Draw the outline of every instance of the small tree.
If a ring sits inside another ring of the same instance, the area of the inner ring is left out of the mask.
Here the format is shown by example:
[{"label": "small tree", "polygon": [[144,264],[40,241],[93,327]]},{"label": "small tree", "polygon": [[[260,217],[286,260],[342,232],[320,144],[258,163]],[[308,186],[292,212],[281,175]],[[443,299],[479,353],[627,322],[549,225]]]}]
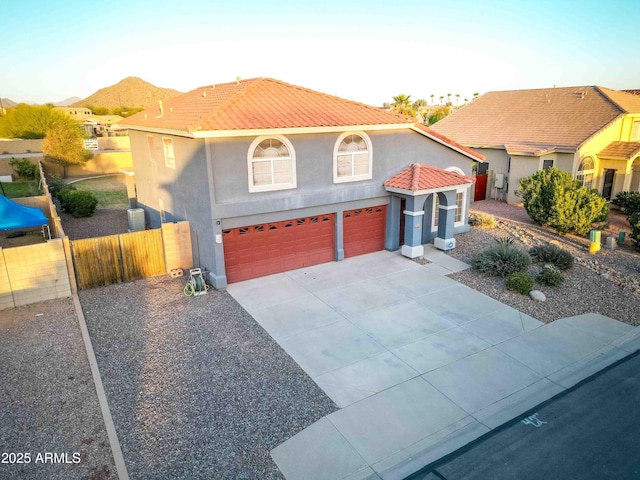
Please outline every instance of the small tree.
[{"label": "small tree", "polygon": [[525,209],[532,220],[539,225],[547,225],[555,229],[560,233],[574,233],[580,235],[586,234],[591,228],[594,222],[606,219],[608,212],[608,202],[594,190],[583,187],[579,181],[573,179],[569,173],[553,168],[537,171],[534,175],[520,179],[519,192],[522,197]]},{"label": "small tree", "polygon": [[85,164],[91,157],[91,153],[84,148],[84,135],[78,126],[73,123],[67,122],[60,122],[47,131],[45,138],[42,143],[42,149],[44,154],[52,161],[62,166],[63,170],[63,177],[66,177],[66,166],[74,164]]},{"label": "small tree", "polygon": [[428,118],[428,125],[432,125],[441,120],[447,116],[451,113],[451,106],[447,105],[438,108],[432,111],[430,116]]}]

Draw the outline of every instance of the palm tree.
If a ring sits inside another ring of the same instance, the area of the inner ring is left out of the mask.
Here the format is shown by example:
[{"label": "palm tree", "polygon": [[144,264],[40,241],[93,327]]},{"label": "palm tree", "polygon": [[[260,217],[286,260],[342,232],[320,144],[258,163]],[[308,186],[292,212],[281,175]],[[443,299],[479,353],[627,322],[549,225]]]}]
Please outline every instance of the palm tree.
[{"label": "palm tree", "polygon": [[440,101],[440,105],[442,105],[442,100],[443,102],[444,96],[442,95],[439,97]]},{"label": "palm tree", "polygon": [[474,92],[476,93],[473,93],[474,100],[477,99],[478,95],[479,97],[479,92]]},{"label": "palm tree", "polygon": [[466,98],[464,100],[464,104],[468,103],[469,100]]},{"label": "palm tree", "polygon": [[456,95],[455,93],[456,101],[456,106],[458,106],[459,102],[460,95],[458,92]]},{"label": "palm tree", "polygon": [[409,95],[401,94],[396,96],[392,97],[394,101],[392,105],[394,111],[404,115],[415,116],[416,113],[414,108],[412,107],[410,99],[412,97]]},{"label": "palm tree", "polygon": [[434,99],[435,95],[433,94],[430,95],[430,96],[432,103],[433,106],[434,104]]},{"label": "palm tree", "polygon": [[451,93],[447,93],[447,103],[449,104],[451,103],[450,98],[452,94]]}]

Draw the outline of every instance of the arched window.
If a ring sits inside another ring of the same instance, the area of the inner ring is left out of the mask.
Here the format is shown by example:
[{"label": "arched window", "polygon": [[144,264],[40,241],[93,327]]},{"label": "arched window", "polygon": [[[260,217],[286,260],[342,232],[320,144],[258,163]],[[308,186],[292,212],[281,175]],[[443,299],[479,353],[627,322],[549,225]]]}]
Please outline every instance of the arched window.
[{"label": "arched window", "polygon": [[588,188],[592,188],[593,181],[593,177],[595,172],[595,166],[593,158],[588,156],[583,158],[578,168],[576,176],[577,180],[581,182],[583,186]]},{"label": "arched window", "polygon": [[259,137],[252,142],[248,153],[249,187],[250,192],[268,191],[295,188],[296,182],[295,153],[291,144],[286,138],[280,136],[276,137]]},{"label": "arched window", "polygon": [[358,133],[344,133],[337,140],[334,152],[334,166],[333,170],[334,178],[334,183],[364,180],[372,178],[372,153],[371,142],[366,134],[360,132]]}]

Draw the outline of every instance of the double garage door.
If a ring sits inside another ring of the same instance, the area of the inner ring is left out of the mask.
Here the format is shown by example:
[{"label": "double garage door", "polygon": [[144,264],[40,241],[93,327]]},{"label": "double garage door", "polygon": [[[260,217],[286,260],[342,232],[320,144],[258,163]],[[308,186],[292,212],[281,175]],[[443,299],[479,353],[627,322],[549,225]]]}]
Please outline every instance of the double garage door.
[{"label": "double garage door", "polygon": [[[231,283],[327,262],[335,260],[335,214],[321,215],[224,230],[223,235],[227,281]],[[345,257],[360,255],[384,249],[386,206],[378,206],[344,212],[344,243]]]}]

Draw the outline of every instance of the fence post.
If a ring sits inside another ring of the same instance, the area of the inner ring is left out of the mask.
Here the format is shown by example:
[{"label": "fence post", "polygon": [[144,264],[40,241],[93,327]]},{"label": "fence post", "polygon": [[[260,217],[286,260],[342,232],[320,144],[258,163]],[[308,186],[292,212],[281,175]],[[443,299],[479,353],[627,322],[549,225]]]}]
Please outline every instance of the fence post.
[{"label": "fence post", "polygon": [[77,294],[78,290],[77,282],[76,277],[75,270],[73,262],[73,257],[71,252],[70,239],[65,235],[62,239],[65,257],[70,284],[70,287],[73,294]]}]

